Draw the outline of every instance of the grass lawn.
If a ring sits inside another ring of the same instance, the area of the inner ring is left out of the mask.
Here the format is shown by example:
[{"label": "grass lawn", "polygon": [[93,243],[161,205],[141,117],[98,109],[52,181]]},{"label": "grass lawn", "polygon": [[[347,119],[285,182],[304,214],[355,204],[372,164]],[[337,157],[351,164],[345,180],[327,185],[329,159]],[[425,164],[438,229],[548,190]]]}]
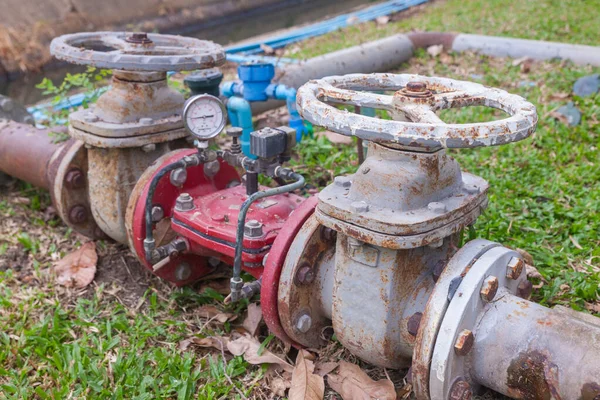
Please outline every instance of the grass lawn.
[{"label": "grass lawn", "polygon": [[[99,264],[95,283],[80,291],[57,286],[51,268],[54,262],[86,241],[66,227],[52,213],[48,194],[21,183],[0,193],[0,399],[152,399],[161,398],[180,399],[279,398],[272,393],[281,392],[281,376],[215,349],[182,344],[189,337],[228,336],[237,330],[240,321],[244,319],[245,303],[232,308],[223,304],[223,280],[204,282],[192,288],[174,289],[143,271],[124,246],[98,241]],[[583,99],[571,96],[572,83],[581,76],[600,72],[599,68],[576,66],[563,62],[535,62],[527,69],[509,59],[496,59],[470,54],[443,54],[434,58],[423,51],[397,71],[477,81],[522,95],[537,106],[540,119],[535,137],[507,146],[451,152],[466,170],[490,180],[490,206],[469,235],[498,241],[508,246],[528,250],[544,280],[533,298],[547,305],[566,304],[578,310],[599,313],[600,253],[600,95]],[[382,27],[369,22],[302,43],[294,56],[307,57],[411,29],[453,31],[503,35],[597,45],[599,0],[461,1],[437,1]],[[358,167],[353,145],[334,145],[322,136],[301,144],[296,169],[309,177],[310,183],[320,188],[335,175],[351,173]],[[582,125],[570,128],[554,118],[552,111],[572,100],[582,112]],[[496,117],[491,111],[476,108],[443,113],[445,121],[468,122],[483,121]],[[334,342],[318,355],[320,360],[357,360]],[[398,388],[403,388],[402,372],[385,371],[361,364],[377,380],[390,374]],[[259,337],[267,349],[283,355],[285,348],[262,327]],[[215,306],[226,318],[206,317],[207,306]],[[337,398],[328,390],[326,398]]]}]

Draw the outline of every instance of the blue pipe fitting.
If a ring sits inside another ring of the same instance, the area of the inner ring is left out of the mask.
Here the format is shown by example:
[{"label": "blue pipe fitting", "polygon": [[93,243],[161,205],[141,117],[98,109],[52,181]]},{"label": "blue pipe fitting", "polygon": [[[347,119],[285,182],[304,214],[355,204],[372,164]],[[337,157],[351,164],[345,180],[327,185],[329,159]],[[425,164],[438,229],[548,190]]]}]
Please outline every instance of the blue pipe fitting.
[{"label": "blue pipe fitting", "polygon": [[243,84],[243,98],[250,102],[257,101],[266,101],[268,97],[266,90],[275,75],[275,68],[273,64],[257,62],[258,63],[249,63],[243,64],[238,67],[238,75]]}]

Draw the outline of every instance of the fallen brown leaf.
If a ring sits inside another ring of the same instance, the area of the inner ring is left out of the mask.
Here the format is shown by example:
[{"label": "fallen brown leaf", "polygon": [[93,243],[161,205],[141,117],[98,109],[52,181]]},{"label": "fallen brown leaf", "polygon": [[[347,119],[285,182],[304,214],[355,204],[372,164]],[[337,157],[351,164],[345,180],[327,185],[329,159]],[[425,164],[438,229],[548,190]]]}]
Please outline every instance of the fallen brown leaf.
[{"label": "fallen brown leaf", "polygon": [[523,260],[526,264],[533,265],[534,265],[534,260],[532,255],[524,249],[516,248],[515,250],[522,256]]},{"label": "fallen brown leaf", "polygon": [[254,365],[263,364],[275,364],[280,367],[289,372],[293,371],[293,366],[282,358],[265,349],[259,355],[259,349],[261,344],[257,339],[252,337],[249,335],[245,335],[235,340],[227,343],[227,348],[231,354],[238,356],[242,355],[247,362]]},{"label": "fallen brown leaf", "polygon": [[324,377],[314,374],[315,366],[311,359],[312,355],[307,350],[300,350],[297,357],[295,367],[292,374],[291,388],[289,394],[289,400],[322,400],[324,396],[325,385],[324,384]]},{"label": "fallen brown leaf", "polygon": [[336,362],[326,362],[322,363],[316,363],[315,367],[315,371],[314,373],[323,377],[329,374],[338,367],[339,364]]},{"label": "fallen brown leaf", "polygon": [[176,236],[176,232],[171,229],[171,218],[164,218],[158,222],[155,227],[153,231],[153,237],[155,238],[157,246],[161,246],[171,242]]},{"label": "fallen brown leaf", "polygon": [[343,400],[369,400],[373,399],[384,400],[396,400],[396,394],[394,385],[390,380],[384,379],[377,381],[372,380],[369,376],[356,365],[345,361],[341,361],[337,374],[328,374],[328,382],[332,389],[339,393]]},{"label": "fallen brown leaf", "polygon": [[427,48],[427,52],[430,56],[435,57],[439,56],[442,53],[443,49],[443,45],[432,45]]},{"label": "fallen brown leaf", "polygon": [[69,254],[55,264],[55,272],[57,275],[57,283],[64,286],[69,287],[83,288],[90,284],[93,280],[95,275],[98,258],[94,242],[86,242],[81,248]]},{"label": "fallen brown leaf", "polygon": [[285,379],[282,377],[275,377],[271,379],[269,384],[269,388],[274,395],[280,397],[285,397],[287,389],[291,388],[291,383],[289,379]]},{"label": "fallen brown leaf", "polygon": [[600,303],[585,303],[585,308],[589,311],[593,313],[600,314]]},{"label": "fallen brown leaf", "polygon": [[230,313],[225,313],[220,310],[216,307],[212,305],[206,305],[199,307],[196,311],[200,316],[209,319],[213,319],[221,323],[224,323],[228,321],[232,321],[236,319],[237,315]]},{"label": "fallen brown leaf", "polygon": [[214,348],[218,350],[224,351],[229,341],[229,337],[206,337],[202,338],[196,337],[190,337],[179,342],[179,348],[182,352],[188,349],[190,345],[194,345],[205,348]]},{"label": "fallen brown leaf", "polygon": [[242,324],[242,327],[252,336],[256,336],[262,320],[262,311],[260,305],[254,303],[248,304],[247,315]]}]

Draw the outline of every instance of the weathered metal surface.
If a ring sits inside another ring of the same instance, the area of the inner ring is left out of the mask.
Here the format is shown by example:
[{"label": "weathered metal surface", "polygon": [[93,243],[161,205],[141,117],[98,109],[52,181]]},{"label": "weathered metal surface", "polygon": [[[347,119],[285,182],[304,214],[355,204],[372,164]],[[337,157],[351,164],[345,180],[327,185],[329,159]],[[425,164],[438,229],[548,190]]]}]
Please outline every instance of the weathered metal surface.
[{"label": "weathered metal surface", "polygon": [[212,42],[186,37],[151,33],[146,35],[147,40],[140,43],[126,39],[133,33],[123,32],[83,32],[61,36],[51,41],[50,50],[55,57],[71,63],[95,66],[101,68],[137,71],[178,71],[211,68],[225,63],[225,54],[222,47]]},{"label": "weathered metal surface", "polygon": [[49,189],[52,183],[48,181],[47,174],[49,163],[53,155],[62,148],[73,143],[53,143],[54,138],[48,134],[55,132],[64,132],[63,128],[39,129],[30,125],[6,120],[0,120],[0,171],[45,189]]},{"label": "weathered metal surface", "polygon": [[293,241],[301,228],[306,221],[313,213],[317,203],[317,197],[313,196],[305,200],[290,216],[276,238],[267,256],[263,273],[260,297],[261,297],[261,306],[264,320],[270,331],[286,342],[294,342],[286,334],[280,320],[278,306],[278,292],[280,285],[280,278],[285,261]]},{"label": "weathered metal surface", "polygon": [[[181,286],[192,283],[201,277],[213,271],[216,266],[207,262],[211,256],[219,261],[219,254],[215,251],[208,251],[204,254],[195,254],[184,252],[172,257],[166,264],[156,271],[152,267],[146,260],[143,242],[145,238],[145,223],[144,214],[145,200],[148,193],[150,182],[162,167],[179,160],[186,156],[197,153],[196,149],[184,149],[171,152],[162,156],[146,169],[136,182],[129,199],[125,220],[125,224],[129,246],[142,264],[156,275],[176,285]],[[172,186],[167,175],[158,183],[153,199],[153,205],[162,207],[165,220],[162,225],[171,220],[176,200],[180,193],[188,193],[194,197],[206,195],[226,188],[230,182],[240,179],[235,169],[227,164],[222,163],[218,173],[214,176],[208,177],[204,174],[202,165],[189,168],[189,177],[181,187]],[[155,235],[157,234],[156,230],[160,230],[162,235],[173,238],[175,234],[170,227],[165,230],[163,225],[161,229],[155,228]],[[181,273],[182,265],[190,270],[185,276],[178,272],[178,268]],[[157,245],[166,244],[160,242],[161,237],[157,237]],[[232,263],[229,257],[226,261]]]},{"label": "weathered metal surface", "polygon": [[418,399],[430,399],[429,386],[430,367],[435,343],[441,323],[449,303],[448,298],[449,289],[454,279],[463,275],[467,272],[479,257],[490,249],[501,245],[482,239],[478,239],[469,242],[456,253],[448,262],[438,279],[425,308],[415,343],[412,364],[412,373],[413,389]]},{"label": "weathered metal surface", "polygon": [[[485,206],[488,185],[485,180],[467,173],[461,173],[458,163],[443,150],[432,153],[418,153],[392,149],[370,142],[367,159],[355,174],[345,177],[340,177],[332,184],[326,187],[319,195],[320,202],[318,208],[322,213],[349,224],[387,235],[400,236],[409,236],[432,231],[449,224],[474,210]],[[358,213],[355,206],[357,202],[364,202],[368,206]]]},{"label": "weathered metal surface", "polygon": [[[330,338],[323,334],[331,324],[331,314],[335,242],[334,238],[325,239],[324,228],[312,215],[302,226],[291,245],[284,263],[279,280],[277,308],[280,322],[288,337],[298,344],[308,347],[319,347],[327,343]],[[303,274],[307,269],[312,276],[310,282],[301,279]]]},{"label": "weathered metal surface", "polygon": [[433,270],[439,261],[449,259],[455,251],[458,240],[458,235],[448,236],[438,248],[425,247],[398,251],[387,248],[379,247],[376,258],[366,263],[357,259],[354,253],[367,251],[371,246],[354,240],[342,234],[338,234],[335,257],[335,273],[334,277],[332,318],[334,331],[338,340],[355,355],[375,365],[391,368],[401,368],[410,365],[418,325],[415,316],[423,312],[434,285]]},{"label": "weathered metal surface", "polygon": [[89,194],[89,182],[87,178],[88,166],[88,155],[83,143],[79,141],[69,140],[62,145],[54,154],[47,167],[47,174],[50,185],[49,189],[53,204],[58,214],[65,224],[83,235],[93,239],[102,239],[107,237],[98,226],[92,216]]},{"label": "weathered metal surface", "polygon": [[[524,273],[517,279],[508,279],[506,275],[509,263],[513,257],[520,257],[518,253],[503,247],[494,247],[485,252],[466,272],[443,317],[438,333],[431,360],[430,371],[429,394],[431,399],[448,399],[453,383],[459,378],[465,379],[473,387],[482,384],[469,373],[478,374],[477,368],[471,369],[471,364],[477,356],[477,343],[468,357],[456,354],[454,347],[461,332],[466,329],[473,331],[476,343],[488,332],[481,331],[477,325],[477,320],[481,314],[493,313],[503,296],[516,293],[518,284],[527,278]],[[495,325],[503,319],[495,319]],[[496,283],[490,285],[491,279]],[[494,286],[499,289],[493,290]]]},{"label": "weathered metal surface", "polygon": [[[314,124],[345,135],[358,137],[362,139],[404,147],[432,150],[442,147],[455,148],[499,145],[524,139],[534,132],[537,124],[536,107],[522,98],[499,89],[486,87],[480,84],[443,78],[404,74],[356,74],[343,76],[334,76],[308,82],[299,89],[297,99],[299,111],[304,118]],[[508,118],[482,123],[458,124],[445,124],[434,114],[438,110],[468,106],[485,106],[499,109],[509,114]],[[394,114],[405,114],[412,122],[377,119],[338,109],[326,103],[343,104],[387,110]],[[410,82],[424,82],[434,94],[428,99],[414,99],[399,92]],[[375,94],[374,91],[396,91],[394,96]]]},{"label": "weathered metal surface", "polygon": [[185,147],[185,141],[171,142],[158,144],[154,151],[147,152],[140,148],[127,148],[123,149],[115,148],[104,149],[93,147],[87,150],[88,158],[88,166],[87,170],[89,190],[89,201],[93,218],[104,233],[120,243],[127,244],[127,240],[125,216],[130,194],[144,172],[155,160],[173,149]]},{"label": "weathered metal surface", "polygon": [[600,395],[600,319],[592,316],[570,311],[553,310],[525,300],[504,291],[497,296],[497,300],[480,314],[475,333],[475,344],[470,360],[471,366],[470,371],[472,378],[480,384],[513,398],[529,400],[543,400],[598,399]]}]

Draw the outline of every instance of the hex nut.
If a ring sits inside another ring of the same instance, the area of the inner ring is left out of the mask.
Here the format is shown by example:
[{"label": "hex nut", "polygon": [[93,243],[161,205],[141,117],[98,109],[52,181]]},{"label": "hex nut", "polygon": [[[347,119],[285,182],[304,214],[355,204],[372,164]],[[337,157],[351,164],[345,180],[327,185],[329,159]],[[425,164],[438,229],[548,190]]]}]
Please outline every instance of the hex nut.
[{"label": "hex nut", "polygon": [[160,206],[153,206],[151,210],[151,214],[152,222],[157,222],[161,221],[164,217],[164,211],[162,207]]},{"label": "hex nut", "polygon": [[85,177],[82,171],[78,168],[72,168],[66,173],[65,178],[65,183],[68,188],[73,189],[80,189],[85,187]]},{"label": "hex nut", "polygon": [[417,81],[409,81],[406,85],[406,89],[412,92],[423,92],[427,90],[427,86],[426,83]]},{"label": "hex nut", "polygon": [[152,152],[156,150],[156,144],[152,143],[148,144],[147,144],[141,147],[142,151],[146,153]]},{"label": "hex nut", "polygon": [[514,257],[508,262],[506,277],[510,279],[514,280],[518,279],[521,275],[523,271],[524,267],[524,261],[518,257]]},{"label": "hex nut", "polygon": [[529,280],[525,280],[520,283],[519,284],[517,288],[517,296],[518,296],[524,299],[529,300],[531,296],[533,289],[533,285]]},{"label": "hex nut", "polygon": [[80,224],[86,222],[88,218],[88,212],[86,207],[82,205],[74,205],[69,211],[69,221],[74,224]]},{"label": "hex nut", "polygon": [[362,201],[356,201],[358,202],[354,202],[350,205],[353,212],[360,213],[368,212],[369,210],[369,206],[366,202]]},{"label": "hex nut", "polygon": [[322,239],[328,241],[336,239],[337,233],[336,231],[332,229],[327,227],[323,227],[321,231],[321,235]]},{"label": "hex nut", "polygon": [[87,113],[84,117],[84,120],[87,122],[93,123],[98,121],[99,119],[100,118],[96,115],[90,112],[91,113]]},{"label": "hex nut", "polygon": [[173,170],[170,175],[170,181],[173,186],[180,187],[186,182],[187,178],[187,170],[183,168],[180,168]]},{"label": "hex nut", "polygon": [[175,274],[175,278],[179,281],[183,281],[188,279],[191,275],[191,268],[189,264],[185,262],[180,264],[176,267]]},{"label": "hex nut", "polygon": [[263,224],[260,222],[256,220],[251,220],[247,222],[246,223],[244,227],[244,235],[248,237],[254,238],[258,237],[263,236]]},{"label": "hex nut", "polygon": [[429,210],[437,214],[441,214],[445,213],[447,209],[446,205],[440,202],[430,202],[427,207]]},{"label": "hex nut", "polygon": [[454,346],[455,353],[460,356],[464,356],[468,354],[471,350],[474,344],[474,337],[473,332],[467,329],[463,329],[458,336]]},{"label": "hex nut", "polygon": [[480,188],[477,186],[471,184],[467,184],[465,185],[464,186],[464,190],[469,194],[476,194],[480,192]]},{"label": "hex nut", "polygon": [[352,184],[352,183],[349,177],[345,176],[338,176],[334,178],[334,182],[336,186],[339,186],[345,188],[349,188]]},{"label": "hex nut", "polygon": [[497,294],[499,283],[497,277],[493,276],[489,276],[484,281],[480,292],[482,300],[485,302],[491,302]]},{"label": "hex nut", "polygon": [[458,378],[453,384],[450,390],[449,395],[449,400],[471,400],[473,393],[471,388],[468,382],[461,378]]},{"label": "hex nut", "polygon": [[296,277],[296,282],[301,285],[305,285],[309,284],[313,282],[315,278],[315,273],[313,269],[310,265],[305,265],[301,267],[297,270]]},{"label": "hex nut", "polygon": [[295,325],[297,330],[302,333],[305,333],[309,331],[312,325],[312,318],[307,314],[303,314],[298,317],[298,318]]},{"label": "hex nut", "polygon": [[187,193],[181,193],[178,197],[176,201],[175,210],[180,211],[189,211],[195,208],[193,201],[193,198]]},{"label": "hex nut", "polygon": [[416,312],[408,319],[407,324],[407,329],[408,333],[412,336],[416,336],[420,325],[423,314],[420,312]]}]

